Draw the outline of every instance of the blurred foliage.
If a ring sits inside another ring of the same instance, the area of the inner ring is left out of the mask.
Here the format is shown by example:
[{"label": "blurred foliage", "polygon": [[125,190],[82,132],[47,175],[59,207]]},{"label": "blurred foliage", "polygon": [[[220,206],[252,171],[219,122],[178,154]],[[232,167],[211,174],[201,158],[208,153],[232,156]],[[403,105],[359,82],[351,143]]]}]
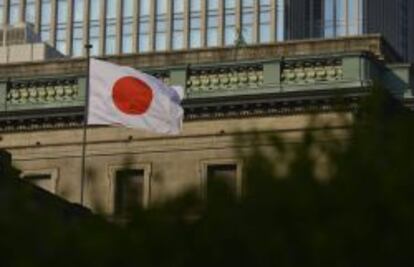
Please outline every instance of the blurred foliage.
[{"label": "blurred foliage", "polygon": [[[271,144],[272,153],[262,151],[262,146],[256,146],[247,153],[240,152],[244,163],[244,191],[241,197],[236,196],[223,184],[216,184],[210,188],[206,199],[200,199],[197,191],[191,191],[163,204],[159,204],[147,210],[136,209],[129,223],[121,226],[107,223],[99,217],[71,221],[63,220],[46,210],[34,212],[21,203],[30,203],[30,196],[20,196],[11,201],[1,203],[0,232],[0,246],[1,266],[216,266],[410,266],[412,261],[412,245],[414,241],[414,138],[414,115],[380,90],[374,90],[373,94],[362,103],[348,132],[348,138],[341,137],[337,140],[326,131],[329,142],[321,142],[311,130],[305,132],[302,143],[288,144],[278,136],[253,136],[254,141],[265,137]],[[315,147],[325,155],[328,166],[328,179],[319,179],[315,173],[318,163],[318,154],[314,153]],[[291,158],[287,162],[289,171],[282,174],[275,172],[275,161],[286,157]],[[236,142],[252,142],[240,139]]]}]

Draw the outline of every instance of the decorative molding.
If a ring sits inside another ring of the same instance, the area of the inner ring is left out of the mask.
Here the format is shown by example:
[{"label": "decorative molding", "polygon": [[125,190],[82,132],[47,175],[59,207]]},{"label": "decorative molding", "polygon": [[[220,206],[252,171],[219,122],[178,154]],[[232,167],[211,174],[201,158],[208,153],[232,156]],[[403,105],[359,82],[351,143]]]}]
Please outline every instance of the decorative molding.
[{"label": "decorative molding", "polygon": [[332,58],[330,59],[300,60],[301,61],[287,61],[282,63],[282,69],[281,80],[282,84],[288,85],[301,84],[313,84],[321,82],[329,82],[338,81],[343,79],[343,72],[342,63],[341,59],[337,58]]},{"label": "decorative molding", "polygon": [[[319,91],[316,95],[311,92],[307,95],[301,95],[293,96],[290,94],[266,94],[252,96],[248,98],[237,97],[211,98],[184,101],[183,105],[185,110],[185,121],[206,120],[216,120],[230,118],[261,117],[266,116],[278,116],[309,113],[310,112],[349,111],[354,111],[358,109],[360,100],[369,94],[369,89],[358,88],[358,90],[352,90],[343,95],[341,99],[342,105],[338,106],[338,100],[337,95],[332,95],[332,91]],[[14,115],[17,119],[12,117],[8,118],[0,118],[0,132],[13,132],[67,129],[82,127],[83,115],[83,108],[79,107],[70,111],[58,113],[47,112],[22,116]]]},{"label": "decorative molding", "polygon": [[7,92],[7,107],[10,108],[17,106],[36,105],[70,103],[79,100],[80,92],[77,78],[66,78],[62,79],[35,80],[17,81],[11,82]]},{"label": "decorative molding", "polygon": [[237,91],[262,88],[263,82],[263,64],[247,64],[245,65],[239,65],[204,68],[190,68],[187,82],[186,95],[190,97],[201,93],[218,92],[233,91],[237,90]]}]

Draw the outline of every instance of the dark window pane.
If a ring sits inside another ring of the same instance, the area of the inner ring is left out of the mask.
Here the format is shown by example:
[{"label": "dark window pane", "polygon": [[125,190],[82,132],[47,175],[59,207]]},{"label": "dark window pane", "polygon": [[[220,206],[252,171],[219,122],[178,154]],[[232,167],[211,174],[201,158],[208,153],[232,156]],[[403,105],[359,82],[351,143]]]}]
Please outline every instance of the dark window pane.
[{"label": "dark window pane", "polygon": [[115,191],[115,215],[128,215],[132,209],[138,207],[142,207],[143,203],[144,191],[144,170],[124,169],[126,170],[120,170],[116,172]]},{"label": "dark window pane", "polygon": [[235,164],[219,164],[215,165],[209,165],[207,168],[207,190],[211,185],[219,183],[223,183],[228,186],[228,187],[232,192],[236,193],[237,191],[237,165]]}]

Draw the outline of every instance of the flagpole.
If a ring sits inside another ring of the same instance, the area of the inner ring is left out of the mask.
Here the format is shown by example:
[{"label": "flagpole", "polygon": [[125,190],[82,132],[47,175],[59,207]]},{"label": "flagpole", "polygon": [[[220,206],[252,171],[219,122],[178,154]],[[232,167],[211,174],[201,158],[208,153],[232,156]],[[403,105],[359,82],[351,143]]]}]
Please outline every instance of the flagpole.
[{"label": "flagpole", "polygon": [[80,200],[80,204],[83,205],[84,203],[84,190],[86,175],[86,156],[87,134],[87,121],[88,115],[89,95],[89,91],[90,69],[90,50],[93,46],[90,44],[85,44],[84,47],[86,51],[86,55],[87,65],[86,69],[87,73],[86,77],[85,96],[85,100],[83,118],[83,135],[82,146],[81,169],[81,173]]}]

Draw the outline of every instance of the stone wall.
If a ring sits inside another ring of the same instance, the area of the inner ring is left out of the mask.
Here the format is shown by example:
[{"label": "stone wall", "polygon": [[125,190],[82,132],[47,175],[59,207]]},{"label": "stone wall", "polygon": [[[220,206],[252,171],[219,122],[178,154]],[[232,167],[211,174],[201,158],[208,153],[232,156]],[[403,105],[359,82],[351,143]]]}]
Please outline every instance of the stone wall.
[{"label": "stone wall", "polygon": [[[88,177],[85,183],[85,205],[94,209],[102,211],[109,215],[113,213],[114,193],[114,170],[127,166],[137,166],[148,171],[148,205],[175,195],[190,187],[201,188],[203,183],[202,178],[203,169],[206,163],[234,162],[240,165],[244,164],[235,148],[249,151],[253,146],[265,148],[271,145],[267,142],[251,143],[241,145],[235,142],[235,138],[241,135],[250,136],[254,131],[263,134],[280,134],[287,143],[294,143],[299,141],[312,115],[270,116],[186,122],[182,134],[167,137],[124,128],[97,127],[88,129],[87,161],[86,162]],[[80,202],[81,182],[81,151],[82,129],[70,129],[1,134],[0,146],[12,152],[15,166],[21,169],[23,173],[42,173],[46,172],[52,174],[50,181],[42,185],[46,189],[63,197],[72,202]],[[345,136],[346,131],[349,121],[333,113],[326,113],[321,115],[317,125],[329,125],[337,137]]]}]

